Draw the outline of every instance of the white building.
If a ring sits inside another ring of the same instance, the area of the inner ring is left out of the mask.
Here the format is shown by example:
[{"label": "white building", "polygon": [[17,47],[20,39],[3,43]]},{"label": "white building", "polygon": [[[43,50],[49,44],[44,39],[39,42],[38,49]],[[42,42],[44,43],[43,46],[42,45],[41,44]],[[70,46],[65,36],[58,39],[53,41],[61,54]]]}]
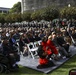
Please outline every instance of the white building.
[{"label": "white building", "polygon": [[10,9],[11,8],[8,8],[0,7],[0,13],[8,13]]}]

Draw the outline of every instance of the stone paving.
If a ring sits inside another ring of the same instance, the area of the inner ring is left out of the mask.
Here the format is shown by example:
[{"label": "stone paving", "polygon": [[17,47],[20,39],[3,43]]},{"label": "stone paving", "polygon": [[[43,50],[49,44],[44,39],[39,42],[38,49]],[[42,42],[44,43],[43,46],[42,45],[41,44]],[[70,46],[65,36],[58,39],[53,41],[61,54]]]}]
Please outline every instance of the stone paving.
[{"label": "stone paving", "polygon": [[[52,71],[60,66],[70,58],[64,58],[57,61],[54,61],[56,65],[56,66],[43,69],[37,69],[38,62],[38,58],[33,59],[33,58],[26,56],[28,57],[25,57],[21,55],[20,62],[18,64],[29,68],[32,69],[45,73],[48,73]],[[76,47],[74,46],[70,46],[70,49],[69,49],[72,54],[72,56],[76,54]]]}]

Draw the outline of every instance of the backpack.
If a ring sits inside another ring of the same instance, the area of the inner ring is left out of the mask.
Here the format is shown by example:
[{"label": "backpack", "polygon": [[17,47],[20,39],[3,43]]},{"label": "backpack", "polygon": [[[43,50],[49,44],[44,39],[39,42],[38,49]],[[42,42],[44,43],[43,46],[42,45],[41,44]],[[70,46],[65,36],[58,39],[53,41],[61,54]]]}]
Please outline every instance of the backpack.
[{"label": "backpack", "polygon": [[44,50],[43,51],[43,47],[44,46],[40,45],[39,44],[37,52],[39,57],[43,59],[44,58],[47,56],[43,56]]}]

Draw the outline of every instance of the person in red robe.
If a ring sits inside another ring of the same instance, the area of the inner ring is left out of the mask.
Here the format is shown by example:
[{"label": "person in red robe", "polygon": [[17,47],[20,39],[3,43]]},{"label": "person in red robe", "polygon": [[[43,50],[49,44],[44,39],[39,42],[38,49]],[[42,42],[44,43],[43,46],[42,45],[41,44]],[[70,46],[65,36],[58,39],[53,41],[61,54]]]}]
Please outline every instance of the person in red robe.
[{"label": "person in red robe", "polygon": [[50,60],[48,59],[50,59],[52,54],[58,54],[58,52],[56,48],[52,42],[51,40],[47,39],[47,37],[44,37],[42,40],[42,44],[41,42],[43,53],[41,54],[45,57],[44,58],[40,57],[39,60],[39,65],[36,67],[40,69],[43,68],[45,68],[53,66],[55,66],[55,64]]}]

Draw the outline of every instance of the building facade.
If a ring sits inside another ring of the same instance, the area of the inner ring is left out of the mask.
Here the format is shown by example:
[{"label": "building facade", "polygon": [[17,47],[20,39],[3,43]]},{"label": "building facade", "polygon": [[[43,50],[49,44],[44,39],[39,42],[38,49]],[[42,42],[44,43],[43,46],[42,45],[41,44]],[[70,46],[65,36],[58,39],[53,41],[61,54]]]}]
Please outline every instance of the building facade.
[{"label": "building facade", "polygon": [[68,6],[69,3],[70,5],[75,6],[76,4],[76,0],[22,0],[21,4],[22,12],[23,13],[25,11],[34,10],[32,11],[39,9],[49,6],[53,5],[57,6],[55,5],[60,6]]},{"label": "building facade", "polygon": [[0,13],[9,13],[10,8],[8,8],[0,7]]}]

